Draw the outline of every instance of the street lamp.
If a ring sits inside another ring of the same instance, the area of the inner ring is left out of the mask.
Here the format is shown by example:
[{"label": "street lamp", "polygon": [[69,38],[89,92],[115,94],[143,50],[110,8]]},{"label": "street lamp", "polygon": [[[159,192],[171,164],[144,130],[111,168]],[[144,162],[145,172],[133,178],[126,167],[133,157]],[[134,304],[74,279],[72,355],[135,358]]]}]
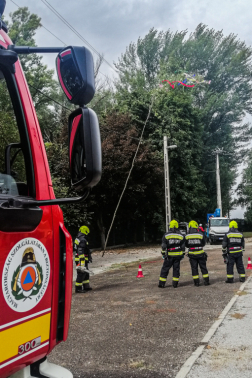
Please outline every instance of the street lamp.
[{"label": "street lamp", "polygon": [[167,143],[167,136],[164,136],[164,166],[165,186],[165,199],[166,219],[166,232],[168,232],[169,227],[169,223],[171,219],[171,215],[170,196],[170,191],[169,172],[169,165],[168,152],[169,148],[171,150],[177,148],[177,145],[172,145],[168,146]]}]

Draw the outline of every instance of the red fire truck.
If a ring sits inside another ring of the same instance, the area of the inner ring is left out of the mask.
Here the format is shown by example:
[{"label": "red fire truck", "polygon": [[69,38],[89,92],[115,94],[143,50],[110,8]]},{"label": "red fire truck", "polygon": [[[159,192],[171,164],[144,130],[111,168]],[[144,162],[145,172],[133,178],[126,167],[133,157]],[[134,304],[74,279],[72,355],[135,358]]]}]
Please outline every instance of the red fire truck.
[{"label": "red fire truck", "polygon": [[[101,175],[101,148],[99,126],[96,114],[85,106],[94,96],[94,75],[93,60],[90,51],[83,47],[51,48],[25,47],[12,45],[6,25],[1,21],[0,32],[0,219],[0,378],[11,377],[19,378],[40,377],[71,378],[72,374],[66,369],[48,362],[46,357],[58,343],[67,339],[71,306],[73,257],[71,236],[64,226],[63,215],[59,205],[65,203],[74,203],[85,199],[88,195],[91,187],[99,182]],[[60,84],[69,101],[78,107],[69,117],[69,160],[72,185],[81,192],[81,197],[59,199],[55,198],[45,149],[36,113],[26,80],[17,55],[31,53],[56,53],[56,67]],[[0,0],[0,17],[4,12],[5,0]]]}]

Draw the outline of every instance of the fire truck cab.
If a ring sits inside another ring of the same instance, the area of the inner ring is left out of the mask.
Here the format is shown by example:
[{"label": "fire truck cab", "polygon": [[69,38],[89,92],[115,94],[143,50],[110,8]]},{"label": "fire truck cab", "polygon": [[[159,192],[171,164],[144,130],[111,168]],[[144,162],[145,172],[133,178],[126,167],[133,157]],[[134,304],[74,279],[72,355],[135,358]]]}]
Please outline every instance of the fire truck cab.
[{"label": "fire truck cab", "polygon": [[[58,343],[67,339],[70,315],[72,290],[72,261],[73,257],[71,236],[65,228],[60,204],[77,202],[86,199],[91,187],[99,182],[101,175],[101,147],[98,121],[95,113],[84,106],[94,97],[94,76],[92,55],[86,48],[69,46],[68,48],[38,48],[14,46],[8,36],[5,24],[1,20],[0,32],[0,219],[0,378],[11,377],[19,378],[40,377],[71,378],[72,374],[67,369],[48,363],[46,357]],[[56,67],[60,84],[69,101],[79,107],[69,116],[69,159],[72,184],[77,190],[82,190],[82,196],[75,198],[55,199],[44,143],[30,92],[18,58],[18,53],[27,54],[35,52],[57,53]],[[3,14],[5,0],[0,0],[0,13]]]}]

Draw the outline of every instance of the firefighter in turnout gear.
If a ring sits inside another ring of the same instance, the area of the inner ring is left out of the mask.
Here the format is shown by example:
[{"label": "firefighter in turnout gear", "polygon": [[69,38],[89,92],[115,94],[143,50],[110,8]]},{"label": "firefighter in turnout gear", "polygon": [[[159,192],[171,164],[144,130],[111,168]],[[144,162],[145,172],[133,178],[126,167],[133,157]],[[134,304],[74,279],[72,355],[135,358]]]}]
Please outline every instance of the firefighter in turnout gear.
[{"label": "firefighter in turnout gear", "polygon": [[240,276],[240,282],[245,282],[245,271],[242,257],[245,246],[244,238],[242,234],[238,230],[238,224],[234,221],[229,222],[229,230],[227,234],[225,234],[222,244],[222,249],[224,261],[227,265],[227,278],[226,283],[234,283],[234,263]]},{"label": "firefighter in turnout gear", "polygon": [[185,244],[185,240],[183,235],[178,228],[178,223],[176,220],[172,220],[169,225],[169,231],[163,235],[162,242],[162,251],[161,253],[164,259],[163,266],[161,270],[158,287],[164,288],[165,284],[170,268],[173,267],[173,286],[175,289],[178,285],[180,273],[180,261],[184,258]]},{"label": "firefighter in turnout gear", "polygon": [[185,238],[185,246],[189,249],[188,254],[189,260],[191,265],[192,273],[193,278],[195,286],[199,286],[200,281],[199,276],[198,266],[200,267],[204,281],[204,285],[209,285],[209,277],[207,267],[206,268],[207,255],[204,251],[203,247],[205,246],[205,236],[198,228],[198,223],[192,220],[189,224],[189,232]]},{"label": "firefighter in turnout gear", "polygon": [[78,234],[74,242],[75,246],[74,248],[76,252],[75,257],[75,261],[77,268],[77,277],[75,287],[75,293],[84,293],[88,291],[93,289],[90,287],[89,280],[88,263],[92,261],[91,253],[88,247],[87,235],[90,233],[88,226],[81,226],[79,230]]}]

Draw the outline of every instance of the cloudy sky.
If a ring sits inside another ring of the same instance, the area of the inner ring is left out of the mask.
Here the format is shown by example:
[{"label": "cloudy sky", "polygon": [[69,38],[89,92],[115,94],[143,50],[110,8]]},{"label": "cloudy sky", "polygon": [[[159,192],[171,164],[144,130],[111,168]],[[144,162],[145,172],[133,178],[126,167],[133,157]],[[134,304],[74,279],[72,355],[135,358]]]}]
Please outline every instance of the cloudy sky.
[{"label": "cloudy sky", "polygon": [[[139,36],[143,37],[152,27],[161,30],[181,31],[186,29],[191,33],[199,23],[203,23],[214,29],[223,30],[224,34],[234,33],[238,35],[240,39],[245,41],[248,45],[252,45],[251,20],[252,9],[251,0],[94,0],[42,0],[13,0],[19,6],[27,6],[31,12],[35,13],[41,17],[43,25],[53,33],[67,45],[73,44],[80,45],[84,43],[44,4],[49,4],[67,20],[100,54],[104,54],[105,59],[111,64],[115,63],[131,41],[137,41]],[[41,46],[62,46],[61,42],[42,27],[37,35],[37,44]],[[5,15],[16,10],[17,6],[11,0],[7,0]],[[106,74],[117,74],[104,62],[102,70]],[[53,65],[54,58],[46,58],[46,62]]]},{"label": "cloudy sky", "polygon": [[[50,4],[62,16],[78,31],[81,36],[91,44],[95,50],[104,55],[105,60],[112,65],[125,50],[129,43],[137,40],[139,36],[143,37],[153,26],[160,31],[169,29],[174,32],[184,30],[193,31],[199,23],[203,23],[217,30],[223,30],[225,35],[232,33],[237,34],[240,39],[245,41],[247,45],[252,45],[251,19],[252,9],[251,0],[94,0],[32,0],[13,0],[6,0],[5,16],[17,9],[17,5],[21,7],[27,6],[31,12],[35,13],[41,17],[43,26],[51,31],[60,41],[42,27],[37,34],[36,39],[37,45],[44,46],[83,45],[83,43],[46,5]],[[117,75],[105,61],[100,69],[103,73],[112,77]],[[54,67],[54,56],[48,56],[43,59],[50,67]],[[238,214],[232,214],[232,216],[242,215],[240,210]]]}]

